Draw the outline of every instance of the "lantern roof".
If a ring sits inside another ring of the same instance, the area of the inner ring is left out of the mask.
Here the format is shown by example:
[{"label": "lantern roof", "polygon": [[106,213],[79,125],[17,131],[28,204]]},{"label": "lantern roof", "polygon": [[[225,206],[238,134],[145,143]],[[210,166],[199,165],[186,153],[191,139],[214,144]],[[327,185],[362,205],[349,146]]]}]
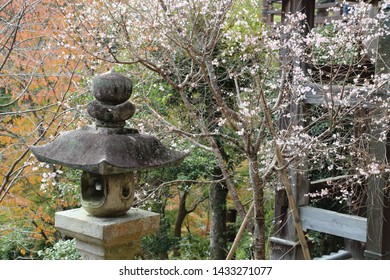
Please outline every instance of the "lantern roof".
[{"label": "lantern roof", "polygon": [[157,168],[181,162],[187,154],[186,152],[172,150],[166,147],[154,136],[140,133],[135,129],[125,127],[125,121],[135,113],[135,108],[133,104],[126,100],[131,96],[132,86],[130,79],[113,71],[95,77],[93,84],[93,92],[96,99],[88,105],[88,113],[97,120],[95,125],[86,126],[80,129],[64,132],[52,142],[42,146],[34,146],[30,148],[33,154],[41,161],[58,164],[85,171],[104,175],[124,173],[133,171]]}]

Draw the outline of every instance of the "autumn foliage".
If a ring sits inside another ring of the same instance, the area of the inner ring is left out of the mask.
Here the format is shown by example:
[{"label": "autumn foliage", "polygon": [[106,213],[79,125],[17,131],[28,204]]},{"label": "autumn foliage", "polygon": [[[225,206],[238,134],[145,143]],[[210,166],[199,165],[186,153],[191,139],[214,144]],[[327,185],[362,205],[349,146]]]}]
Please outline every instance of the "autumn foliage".
[{"label": "autumn foliage", "polygon": [[[283,191],[289,183],[301,186],[301,178],[326,183],[326,187],[314,193],[306,194],[305,199],[320,199],[330,197],[345,207],[347,212],[356,213],[357,196],[364,197],[366,184],[370,179],[389,178],[390,164],[377,156],[373,157],[370,150],[373,142],[386,143],[390,130],[389,103],[383,94],[388,88],[389,74],[386,60],[377,53],[377,40],[390,32],[382,22],[388,15],[379,10],[374,13],[372,5],[361,1],[345,12],[342,5],[333,8],[342,18],[310,29],[302,23],[308,19],[304,13],[283,15],[284,24],[268,27],[261,22],[261,1],[253,0],[143,1],[71,0],[4,0],[0,8],[0,242],[11,240],[18,257],[29,257],[43,246],[55,242],[59,237],[54,227],[54,212],[77,206],[78,172],[58,166],[40,163],[29,153],[29,146],[51,142],[59,133],[91,123],[83,111],[91,97],[87,94],[90,80],[94,75],[114,66],[132,76],[135,90],[132,99],[139,109],[131,124],[142,132],[152,132],[167,143],[185,148],[200,149],[210,157],[203,156],[196,167],[188,163],[188,170],[156,175],[146,173],[139,176],[141,187],[136,195],[140,206],[155,208],[168,220],[181,204],[186,215],[183,232],[206,235],[211,226],[206,202],[208,191],[202,186],[218,184],[229,190],[228,203],[238,211],[242,220],[253,203],[252,244],[254,258],[265,258],[267,253],[268,224],[275,218],[275,227],[284,223],[282,215],[269,218],[269,210],[274,194]],[[203,171],[191,178],[193,170]],[[369,72],[376,66],[377,72]],[[285,178],[282,187],[280,177]]]},{"label": "autumn foliage", "polygon": [[[1,235],[4,241],[8,234],[18,231],[30,238],[50,243],[55,240],[54,211],[78,205],[74,198],[64,196],[64,190],[61,181],[57,175],[61,172],[60,167],[41,165],[29,153],[29,146],[44,143],[51,140],[62,131],[81,124],[83,120],[73,106],[83,94],[78,85],[84,79],[80,74],[80,63],[71,54],[71,50],[66,46],[61,46],[57,40],[58,33],[63,27],[58,14],[56,2],[46,0],[38,1],[20,0],[10,0],[0,4],[0,160],[0,185]],[[25,256],[30,248],[25,248],[23,244],[17,244],[21,254]]]}]

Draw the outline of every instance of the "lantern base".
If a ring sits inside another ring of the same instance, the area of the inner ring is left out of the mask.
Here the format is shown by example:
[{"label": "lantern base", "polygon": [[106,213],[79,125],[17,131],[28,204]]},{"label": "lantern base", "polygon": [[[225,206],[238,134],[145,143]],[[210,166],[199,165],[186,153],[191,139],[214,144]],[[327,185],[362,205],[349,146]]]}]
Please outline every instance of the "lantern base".
[{"label": "lantern base", "polygon": [[55,216],[55,226],[65,235],[76,239],[76,248],[81,254],[83,259],[96,260],[100,259],[111,260],[119,260],[134,259],[139,251],[139,245],[141,238],[157,231],[159,227],[159,214],[143,210],[131,208],[124,216],[109,218],[99,218],[91,215],[82,208],[79,208],[60,212],[57,212]]}]

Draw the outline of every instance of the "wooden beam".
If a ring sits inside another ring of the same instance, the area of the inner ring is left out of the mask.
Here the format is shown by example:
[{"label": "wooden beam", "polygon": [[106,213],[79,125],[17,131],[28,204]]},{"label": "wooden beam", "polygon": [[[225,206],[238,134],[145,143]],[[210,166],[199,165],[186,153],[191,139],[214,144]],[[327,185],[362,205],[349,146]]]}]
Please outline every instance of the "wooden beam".
[{"label": "wooden beam", "polygon": [[339,2],[334,2],[332,3],[325,3],[319,4],[321,3],[316,3],[315,6],[316,9],[321,8],[326,8],[324,9],[338,6],[341,7],[339,6],[343,3]]},{"label": "wooden beam", "polygon": [[359,241],[366,242],[367,219],[362,217],[344,214],[332,211],[308,206],[303,206],[305,207],[300,207],[300,213],[303,229],[309,229],[334,235]]},{"label": "wooden beam", "polygon": [[347,99],[350,107],[360,104],[364,107],[369,108],[376,108],[376,106],[381,104],[380,98],[384,99],[388,99],[390,95],[386,92],[379,90],[374,94],[368,94],[364,87],[359,88],[355,86],[339,86],[335,85],[331,86],[321,84],[317,84],[313,83],[314,84],[306,84],[311,90],[311,92],[306,93],[303,102],[307,104],[316,105],[325,105],[327,100],[327,105],[330,106],[333,104],[337,106],[340,105],[340,97],[343,96],[342,99]]},{"label": "wooden beam", "polygon": [[265,14],[270,15],[281,15],[282,11],[279,9],[277,10],[267,10],[265,13]]},{"label": "wooden beam", "polygon": [[280,238],[273,236],[272,235],[269,239],[269,241],[274,243],[283,245],[293,247],[300,245],[300,243],[299,242],[295,242],[293,241]]},{"label": "wooden beam", "polygon": [[347,175],[343,175],[332,177],[330,177],[313,181],[310,181],[310,183],[311,185],[316,184],[331,182],[337,181],[350,178],[356,176],[355,174],[352,175],[348,174]]}]

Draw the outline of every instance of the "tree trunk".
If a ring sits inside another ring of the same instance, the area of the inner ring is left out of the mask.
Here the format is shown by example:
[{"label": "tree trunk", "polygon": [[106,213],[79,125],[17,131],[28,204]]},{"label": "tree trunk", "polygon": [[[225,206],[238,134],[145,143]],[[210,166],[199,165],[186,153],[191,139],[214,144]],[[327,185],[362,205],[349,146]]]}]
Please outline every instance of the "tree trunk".
[{"label": "tree trunk", "polygon": [[253,255],[254,259],[259,260],[265,260],[265,221],[264,198],[264,181],[260,177],[258,171],[259,169],[257,161],[253,160],[250,160],[249,168],[250,176],[251,181],[253,190],[254,210],[254,222],[253,245],[252,243],[253,251]]},{"label": "tree trunk", "polygon": [[238,213],[242,219],[245,217],[246,213],[244,207],[241,202],[239,197],[235,186],[226,163],[226,161],[223,156],[220,146],[214,138],[210,136],[211,137],[208,137],[209,142],[213,149],[213,152],[217,160],[223,176],[225,184],[229,191],[235,206]]},{"label": "tree trunk", "polygon": [[[174,233],[175,239],[179,242],[181,238],[181,229],[185,218],[188,214],[189,213],[186,208],[186,200],[188,193],[187,191],[184,191],[182,195],[180,195],[180,200],[178,212],[175,224],[175,228]],[[174,249],[174,254],[176,257],[181,255],[179,251],[180,247],[178,243]]]},{"label": "tree trunk", "polygon": [[[226,198],[228,193],[228,189],[225,185],[220,183],[210,185],[210,196],[211,218],[210,241],[210,259],[217,260],[222,260],[226,258],[227,251],[226,246]],[[214,180],[218,179],[223,176],[220,168],[216,167],[214,170]]]}]

